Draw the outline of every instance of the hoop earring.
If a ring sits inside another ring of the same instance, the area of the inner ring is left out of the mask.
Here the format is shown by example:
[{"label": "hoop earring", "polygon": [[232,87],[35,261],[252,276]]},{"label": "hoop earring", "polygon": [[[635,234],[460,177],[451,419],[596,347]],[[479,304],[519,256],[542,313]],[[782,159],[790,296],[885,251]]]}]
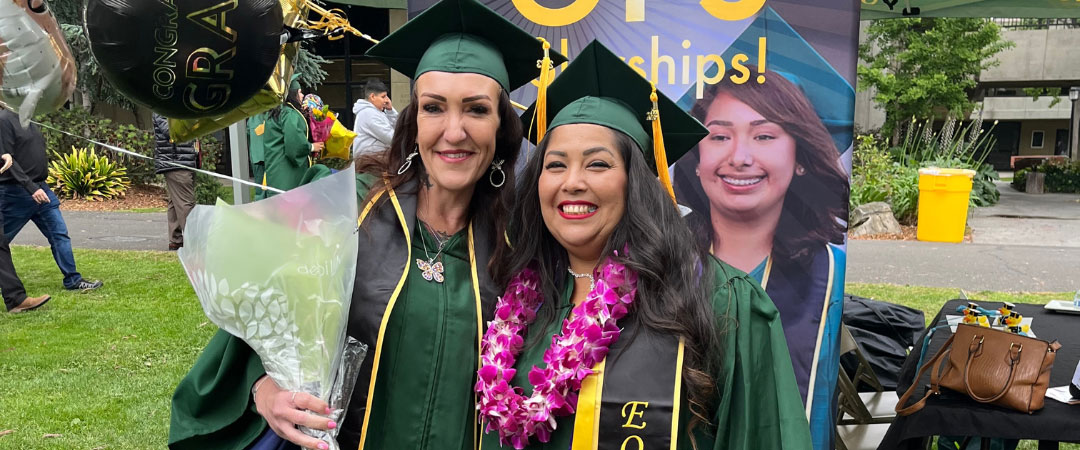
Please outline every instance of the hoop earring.
[{"label": "hoop earring", "polygon": [[[489,181],[493,187],[500,188],[505,183],[506,179],[506,175],[501,166],[505,161],[502,159],[498,159],[493,161],[489,175]],[[499,176],[499,181],[497,184],[495,181],[495,176],[497,172]]]},{"label": "hoop earring", "polygon": [[414,151],[407,156],[405,161],[398,170],[396,174],[400,175],[404,174],[411,166],[413,158],[418,155],[418,144],[415,145]]}]

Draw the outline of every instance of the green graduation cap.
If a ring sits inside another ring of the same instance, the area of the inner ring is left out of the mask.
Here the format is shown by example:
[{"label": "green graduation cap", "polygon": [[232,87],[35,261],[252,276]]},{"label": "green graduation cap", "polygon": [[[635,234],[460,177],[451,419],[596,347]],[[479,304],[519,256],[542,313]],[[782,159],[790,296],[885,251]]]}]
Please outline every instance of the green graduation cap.
[{"label": "green graduation cap", "polygon": [[[444,0],[435,4],[369,49],[367,55],[414,79],[425,72],[436,71],[456,73],[476,73],[495,79],[508,93],[534,79],[541,73],[536,63],[546,55],[542,42],[476,0]],[[565,62],[566,58],[552,50],[548,50],[553,66]]]},{"label": "green graduation cap", "polygon": [[294,73],[291,77],[289,88],[289,91],[297,90],[301,89],[301,86],[299,80],[302,74],[298,73]]},{"label": "green graduation cap", "polygon": [[[593,39],[552,83],[547,92],[547,112],[554,115],[547,130],[539,130],[529,126],[537,108],[535,103],[523,115],[530,141],[536,144],[538,135],[561,125],[583,123],[602,125],[628,135],[654,164],[662,183],[674,198],[667,169],[668,161],[676,161],[709,133],[704,126],[661,92],[654,90],[652,84],[635,71],[599,42]],[[655,104],[652,96],[655,92]]]}]

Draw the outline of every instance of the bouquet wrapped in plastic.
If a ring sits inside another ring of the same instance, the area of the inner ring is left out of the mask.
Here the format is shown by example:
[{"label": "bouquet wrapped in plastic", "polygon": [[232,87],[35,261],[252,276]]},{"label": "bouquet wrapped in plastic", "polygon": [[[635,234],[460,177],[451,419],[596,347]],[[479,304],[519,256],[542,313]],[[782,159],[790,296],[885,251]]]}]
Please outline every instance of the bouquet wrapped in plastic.
[{"label": "bouquet wrapped in plastic", "polygon": [[352,143],[356,136],[355,132],[351,131],[338,121],[337,116],[322,101],[320,97],[314,94],[307,94],[303,100],[303,104],[311,113],[309,124],[313,142],[325,142],[323,157],[330,158],[335,158],[347,160],[351,159],[351,149]]},{"label": "bouquet wrapped in plastic", "polygon": [[[242,339],[260,356],[267,373],[282,389],[308,393],[327,402],[334,411],[329,417],[340,424],[360,365],[366,353],[366,346],[352,339],[346,342],[346,330],[355,276],[357,244],[357,210],[354,172],[349,169],[256,203],[232,206],[220,201],[214,206],[197,206],[188,217],[179,257],[208,318],[222,329]],[[308,434],[324,440],[336,450],[336,431],[303,430]]]}]

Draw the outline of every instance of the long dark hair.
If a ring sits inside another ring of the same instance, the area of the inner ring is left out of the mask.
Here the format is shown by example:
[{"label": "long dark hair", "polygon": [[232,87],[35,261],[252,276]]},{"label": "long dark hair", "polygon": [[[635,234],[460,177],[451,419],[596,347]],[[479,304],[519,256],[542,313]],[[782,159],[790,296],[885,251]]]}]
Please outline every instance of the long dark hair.
[{"label": "long dark hair", "polygon": [[[624,214],[608,239],[602,255],[612,255],[617,250],[629,248],[614,259],[636,271],[640,279],[632,313],[625,319],[660,333],[686,338],[683,376],[692,412],[691,428],[708,420],[705,411],[715,390],[715,382],[710,375],[717,364],[719,353],[717,322],[711,305],[712,275],[708,254],[695,245],[692,235],[669,197],[662,189],[636,143],[623,133],[612,131],[618,150],[626,163],[628,177]],[[539,201],[538,184],[548,140],[543,140],[531,155],[522,173],[517,195],[518,201],[513,210],[509,236],[514,252],[506,254],[497,267],[494,281],[505,286],[514,274],[532,264],[539,272],[544,300],[533,326],[545,328],[555,319],[556,306],[566,288],[568,260],[567,252],[544,225]],[[528,345],[542,344],[541,339]]]},{"label": "long dark hair", "polygon": [[[707,87],[702,98],[693,105],[690,113],[703,122],[714,99],[722,93],[728,94],[756,111],[769,121],[777,124],[796,140],[796,162],[806,170],[805,175],[793,177],[786,193],[780,219],[773,238],[772,255],[782,261],[792,261],[805,265],[811,262],[814,252],[827,243],[843,244],[845,228],[841,220],[846,221],[849,195],[848,176],[838,162],[839,152],[829,132],[811,104],[799,87],[780,75],[774,73],[762,84],[750,82],[744,84],[718,83]],[[693,172],[699,161],[699,148],[695,147],[677,166],[676,197],[696,211],[687,218],[699,243],[706,249],[710,248],[714,240],[709,200]],[[729,71],[726,76],[738,75],[738,71]]]},{"label": "long dark hair", "polygon": [[284,102],[268,112],[268,117],[276,124],[281,125],[281,116],[283,109],[291,107],[301,114],[304,120],[308,124],[305,128],[307,129],[307,138],[309,142],[312,140],[310,125],[310,112],[304,108],[298,99],[300,90],[294,89],[288,91]]},{"label": "long dark hair", "polygon": [[[497,109],[500,123],[495,139],[495,160],[504,159],[505,183],[499,188],[493,187],[484,176],[477,183],[469,207],[470,220],[491,224],[492,236],[485,237],[493,240],[495,250],[488,264],[489,272],[493,270],[492,264],[507,252],[504,236],[511,206],[514,202],[515,175],[513,169],[519,155],[523,136],[522,125],[506,92],[500,91]],[[398,117],[390,146],[385,151],[364,155],[357,159],[355,168],[358,173],[369,173],[387,180],[390,187],[397,191],[404,185],[415,181],[417,191],[404,193],[416,194],[426,175],[426,170],[420,157],[413,158],[411,167],[402,174],[398,174],[399,168],[403,165],[408,154],[416,149],[418,101],[415,91],[410,94],[410,102]],[[385,185],[379,181],[369,192],[363,203],[365,205],[381,191],[385,190]],[[385,204],[385,197],[373,207],[377,208]]]}]

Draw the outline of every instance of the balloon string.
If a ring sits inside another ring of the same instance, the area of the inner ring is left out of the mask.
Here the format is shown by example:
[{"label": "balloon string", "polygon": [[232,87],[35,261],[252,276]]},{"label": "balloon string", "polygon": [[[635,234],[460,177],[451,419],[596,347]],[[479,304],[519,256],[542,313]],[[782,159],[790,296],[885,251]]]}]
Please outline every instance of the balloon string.
[{"label": "balloon string", "polygon": [[211,176],[240,183],[257,188],[278,193],[283,193],[284,191],[271,187],[262,185],[245,180],[196,168],[189,167],[167,161],[159,161],[152,157],[150,157],[119,147],[109,144],[100,142],[62,130],[56,128],[46,124],[32,120],[31,122],[43,127],[75,138],[84,140],[102,147],[122,154],[153,161],[178,168],[185,169]]},{"label": "balloon string", "polygon": [[[300,9],[304,6],[308,7],[310,11],[322,16],[316,21],[305,21],[309,28],[315,30],[321,30],[328,34],[333,31],[338,29],[342,29],[378,45],[379,41],[351,26],[344,11],[340,9],[327,10],[318,5],[314,1],[308,0],[301,0],[302,5],[296,9]],[[329,36],[328,40],[336,40],[344,36]]]}]

